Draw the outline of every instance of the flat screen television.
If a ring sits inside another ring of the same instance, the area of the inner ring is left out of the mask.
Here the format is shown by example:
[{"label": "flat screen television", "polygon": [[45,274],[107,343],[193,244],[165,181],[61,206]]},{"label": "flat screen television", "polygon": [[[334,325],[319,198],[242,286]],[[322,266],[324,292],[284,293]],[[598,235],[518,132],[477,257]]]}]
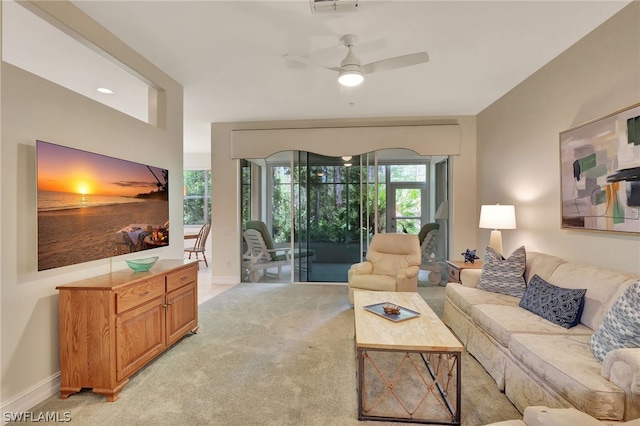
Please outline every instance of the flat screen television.
[{"label": "flat screen television", "polygon": [[36,144],[37,167],[38,253],[38,271],[91,261],[168,245],[169,235],[168,170],[162,168],[85,151],[38,140]]}]

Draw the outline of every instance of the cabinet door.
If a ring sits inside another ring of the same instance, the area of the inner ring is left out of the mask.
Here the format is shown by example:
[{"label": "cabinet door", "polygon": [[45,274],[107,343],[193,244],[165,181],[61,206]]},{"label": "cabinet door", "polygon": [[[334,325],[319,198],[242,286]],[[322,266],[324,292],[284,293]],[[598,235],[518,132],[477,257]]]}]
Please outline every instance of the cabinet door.
[{"label": "cabinet door", "polygon": [[160,297],[153,300],[116,317],[116,377],[119,382],[133,373],[165,349],[166,345],[165,334],[165,315],[163,303],[164,298]]},{"label": "cabinet door", "polygon": [[171,345],[185,334],[190,331],[197,329],[198,320],[197,315],[197,284],[193,281],[192,283],[182,287],[167,294],[167,345]]}]

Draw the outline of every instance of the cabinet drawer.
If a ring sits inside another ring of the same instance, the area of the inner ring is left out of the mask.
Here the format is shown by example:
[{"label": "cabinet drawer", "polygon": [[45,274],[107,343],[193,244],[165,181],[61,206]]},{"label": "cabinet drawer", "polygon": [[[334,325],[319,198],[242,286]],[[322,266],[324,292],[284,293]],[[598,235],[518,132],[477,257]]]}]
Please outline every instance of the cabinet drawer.
[{"label": "cabinet drawer", "polygon": [[169,292],[185,285],[196,281],[197,277],[197,268],[191,267],[192,268],[185,269],[175,272],[171,273],[167,275],[167,286],[166,291]]},{"label": "cabinet drawer", "polygon": [[153,299],[162,296],[165,292],[164,277],[160,276],[127,288],[120,290],[116,293],[116,313],[121,313],[129,309],[133,308]]},{"label": "cabinet drawer", "polygon": [[451,281],[456,282],[460,282],[460,270],[450,266],[448,268],[448,275]]}]

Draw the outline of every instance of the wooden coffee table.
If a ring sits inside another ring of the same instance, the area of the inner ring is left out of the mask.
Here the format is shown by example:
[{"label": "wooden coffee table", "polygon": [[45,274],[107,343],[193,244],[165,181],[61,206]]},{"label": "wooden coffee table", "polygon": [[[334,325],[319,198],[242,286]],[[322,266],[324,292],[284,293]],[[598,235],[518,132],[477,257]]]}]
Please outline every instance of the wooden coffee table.
[{"label": "wooden coffee table", "polygon": [[[357,357],[358,420],[385,420],[421,423],[460,425],[461,393],[461,356],[463,346],[426,303],[418,293],[355,291],[354,296],[355,342]],[[416,317],[396,322],[366,310],[366,306],[384,303],[389,302],[419,313]]]}]

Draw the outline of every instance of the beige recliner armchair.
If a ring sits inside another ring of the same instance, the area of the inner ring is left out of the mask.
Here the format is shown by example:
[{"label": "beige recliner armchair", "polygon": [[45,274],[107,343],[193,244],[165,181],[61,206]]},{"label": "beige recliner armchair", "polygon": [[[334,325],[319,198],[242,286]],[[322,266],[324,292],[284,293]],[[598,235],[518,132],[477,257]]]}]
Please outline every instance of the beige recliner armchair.
[{"label": "beige recliner armchair", "polygon": [[348,272],[349,294],[349,301],[353,305],[353,293],[356,289],[379,291],[412,292],[417,291],[417,277],[421,260],[421,252],[418,235],[388,233],[390,234],[376,234],[372,239],[366,255],[366,261],[352,265]]}]

